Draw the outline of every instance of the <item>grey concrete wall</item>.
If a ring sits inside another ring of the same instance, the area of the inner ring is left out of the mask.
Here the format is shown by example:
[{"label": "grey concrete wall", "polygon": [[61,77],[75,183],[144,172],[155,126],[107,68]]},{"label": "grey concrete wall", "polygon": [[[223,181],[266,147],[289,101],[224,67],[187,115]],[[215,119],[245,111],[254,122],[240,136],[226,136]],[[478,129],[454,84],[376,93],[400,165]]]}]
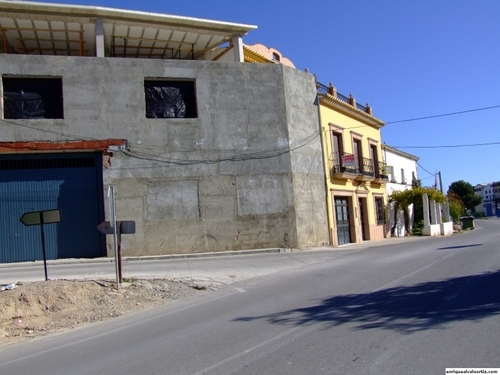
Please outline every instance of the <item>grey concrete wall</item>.
[{"label": "grey concrete wall", "polygon": [[[124,237],[124,255],[181,253],[274,247],[297,247],[322,245],[327,235],[324,183],[319,137],[309,139],[312,134],[319,131],[314,82],[310,75],[277,65],[193,61],[0,55],[0,74],[58,76],[63,79],[64,120],[3,120],[0,141],[55,141],[120,138],[128,140],[128,150],[115,152],[104,172],[104,189],[111,185],[116,187],[118,220],[136,220],[137,234]],[[198,117],[193,119],[148,119],[145,115],[144,78],[182,78],[195,79]]]},{"label": "grey concrete wall", "polygon": [[320,244],[329,244],[328,223],[327,214],[325,172],[321,142],[316,86],[314,76],[288,67],[284,67],[284,84],[289,140],[292,150],[290,154],[294,194],[294,207],[296,211],[296,228],[299,248],[311,247]]}]

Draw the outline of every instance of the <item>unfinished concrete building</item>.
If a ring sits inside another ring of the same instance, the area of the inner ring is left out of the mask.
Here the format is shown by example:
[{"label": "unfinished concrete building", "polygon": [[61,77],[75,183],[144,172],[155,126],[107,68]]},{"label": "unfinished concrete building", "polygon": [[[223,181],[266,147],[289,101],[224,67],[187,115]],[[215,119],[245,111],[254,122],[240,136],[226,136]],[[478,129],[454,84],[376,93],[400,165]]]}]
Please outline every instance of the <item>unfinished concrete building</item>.
[{"label": "unfinished concrete building", "polygon": [[111,241],[95,228],[109,218],[107,193],[110,186],[116,189],[117,220],[136,221],[136,234],[123,237],[123,255],[156,255],[263,248],[301,248],[326,244],[328,240],[325,188],[315,80],[311,75],[280,64],[244,63],[242,37],[256,26],[158,14],[94,7],[9,1],[0,3],[0,73],[1,77],[0,188],[0,263],[41,259],[40,229],[38,225],[25,226],[19,220],[23,213],[60,209],[62,222],[44,227],[48,259],[111,256]]}]

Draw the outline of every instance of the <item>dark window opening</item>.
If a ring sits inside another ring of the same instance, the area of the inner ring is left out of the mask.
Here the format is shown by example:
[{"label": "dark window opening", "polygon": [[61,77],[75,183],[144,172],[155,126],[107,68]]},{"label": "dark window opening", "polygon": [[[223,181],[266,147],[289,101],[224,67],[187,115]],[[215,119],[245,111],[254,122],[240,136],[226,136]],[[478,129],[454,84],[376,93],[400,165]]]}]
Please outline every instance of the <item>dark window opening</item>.
[{"label": "dark window opening", "polygon": [[385,212],[384,202],[382,197],[375,197],[375,202],[376,220],[378,225],[381,225],[386,223]]},{"label": "dark window opening", "polygon": [[146,105],[146,118],[196,118],[197,114],[195,88],[195,81],[156,81],[148,80],[144,82]]},{"label": "dark window opening", "polygon": [[280,55],[276,53],[273,53],[272,56],[274,61],[275,61],[279,62],[280,60]]},{"label": "dark window opening", "polygon": [[2,77],[3,84],[4,114],[4,119],[63,119],[63,103],[62,82],[62,78],[26,78]]},{"label": "dark window opening", "polygon": [[361,140],[355,139],[354,138],[353,145],[353,149],[355,157],[357,164],[356,168],[358,172],[359,173],[363,172],[363,160],[362,149]]},{"label": "dark window opening", "polygon": [[377,146],[375,145],[370,145],[370,152],[371,162],[374,167],[374,171],[376,176],[380,176],[380,172],[378,158]]},{"label": "dark window opening", "polygon": [[332,157],[335,166],[341,166],[341,161],[343,154],[343,143],[342,134],[334,132],[332,132],[332,149],[333,153]]}]

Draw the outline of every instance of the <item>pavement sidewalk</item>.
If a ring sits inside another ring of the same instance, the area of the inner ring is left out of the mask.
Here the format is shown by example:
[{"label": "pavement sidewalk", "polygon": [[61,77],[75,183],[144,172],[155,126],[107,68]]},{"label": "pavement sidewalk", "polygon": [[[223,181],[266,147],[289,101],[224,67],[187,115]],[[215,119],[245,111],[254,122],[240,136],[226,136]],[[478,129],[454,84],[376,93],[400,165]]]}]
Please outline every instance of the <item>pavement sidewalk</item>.
[{"label": "pavement sidewalk", "polygon": [[[366,242],[338,247],[331,246],[312,248],[306,250],[286,249],[279,248],[175,255],[128,257],[122,259],[123,278],[166,278],[183,280],[200,285],[230,284],[246,279],[265,276],[279,271],[295,269],[306,265],[329,261],[345,254],[363,250],[369,248],[394,245],[402,245],[409,242],[424,241],[430,237],[408,237],[398,238],[395,237],[373,242]],[[116,267],[114,263],[114,258],[105,257],[92,259],[65,259],[51,260],[47,262],[48,275],[49,279],[116,279]],[[4,264],[0,264],[0,284],[6,284],[21,281],[25,282],[45,280],[43,261],[35,261]]]},{"label": "pavement sidewalk", "polygon": [[[367,248],[384,246],[428,239],[430,237],[413,236],[415,237],[391,237],[376,241],[365,241],[361,243],[353,243],[344,245],[337,247],[329,246],[313,247],[301,250],[289,248],[272,248],[215,252],[193,253],[179,254],[157,255],[131,256],[122,256],[122,262],[134,261],[155,260],[171,260],[201,258],[211,258],[224,256],[238,256],[262,254],[290,253],[319,251],[353,251]],[[114,263],[114,256],[109,257],[89,258],[71,258],[65,259],[47,260],[47,265],[90,263]],[[0,263],[0,268],[23,267],[38,266],[40,262],[44,262],[39,260],[35,261],[8,263]]]}]

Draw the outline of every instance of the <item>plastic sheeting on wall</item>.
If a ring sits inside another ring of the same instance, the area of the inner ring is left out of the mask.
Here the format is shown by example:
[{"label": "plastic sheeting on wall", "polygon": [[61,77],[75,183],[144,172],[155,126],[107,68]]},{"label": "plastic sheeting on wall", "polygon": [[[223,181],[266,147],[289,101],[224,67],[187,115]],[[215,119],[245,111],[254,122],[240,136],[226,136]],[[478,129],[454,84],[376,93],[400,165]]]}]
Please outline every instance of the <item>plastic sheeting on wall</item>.
[{"label": "plastic sheeting on wall", "polygon": [[162,87],[155,86],[146,88],[146,118],[182,118],[186,117],[186,106],[179,88],[169,87]]},{"label": "plastic sheeting on wall", "polygon": [[4,92],[4,119],[30,119],[45,118],[45,114],[44,103],[41,95],[34,92],[27,92],[21,91],[17,92]]}]

